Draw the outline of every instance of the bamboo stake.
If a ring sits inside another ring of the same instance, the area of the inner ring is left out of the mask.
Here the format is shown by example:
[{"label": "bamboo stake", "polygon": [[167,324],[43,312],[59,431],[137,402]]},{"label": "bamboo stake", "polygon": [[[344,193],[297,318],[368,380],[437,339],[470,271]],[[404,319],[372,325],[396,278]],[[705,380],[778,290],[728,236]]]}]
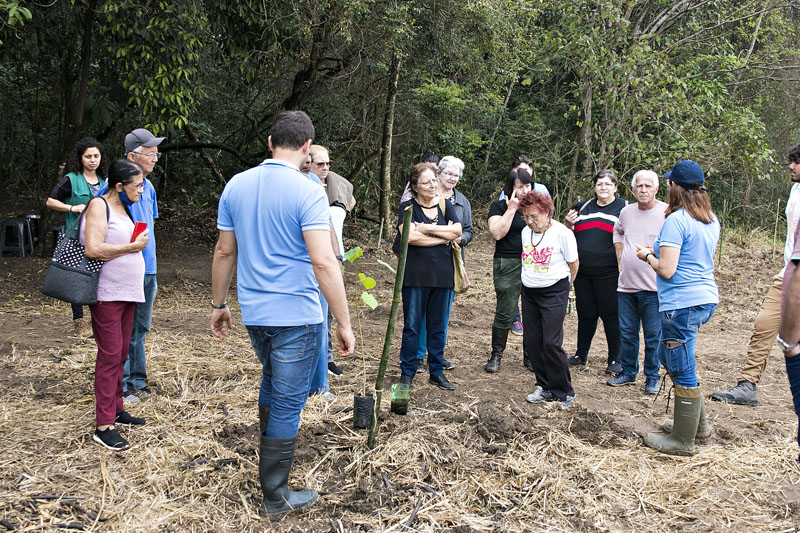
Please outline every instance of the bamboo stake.
[{"label": "bamboo stake", "polygon": [[405,210],[403,221],[403,230],[401,238],[392,304],[387,326],[385,338],[375,386],[376,396],[368,434],[368,447],[373,450],[375,443],[375,434],[382,396],[384,378],[390,351],[400,302],[404,276],[412,211],[410,204]]}]

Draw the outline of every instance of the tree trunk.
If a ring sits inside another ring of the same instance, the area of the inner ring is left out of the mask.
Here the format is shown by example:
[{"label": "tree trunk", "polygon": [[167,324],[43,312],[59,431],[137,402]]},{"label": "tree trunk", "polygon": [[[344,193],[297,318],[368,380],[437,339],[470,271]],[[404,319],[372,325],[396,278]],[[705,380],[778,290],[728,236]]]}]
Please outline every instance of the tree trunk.
[{"label": "tree trunk", "polygon": [[[203,149],[199,149],[198,151],[205,164],[218,180],[223,188],[227,183],[223,175],[218,167],[210,156]],[[190,125],[186,124],[183,129],[189,138],[194,142],[200,142]]]},{"label": "tree trunk", "polygon": [[512,92],[514,86],[517,81],[512,81],[509,85],[503,105],[499,113],[498,118],[487,146],[487,150],[484,163],[484,175],[487,175],[490,156],[493,144],[502,123]]},{"label": "tree trunk", "polygon": [[584,117],[581,132],[581,139],[585,152],[585,156],[583,168],[583,173],[584,177],[590,177],[593,173],[592,130],[592,84],[590,80],[584,80],[582,94],[582,104],[584,113]]},{"label": "tree trunk", "polygon": [[380,219],[384,221],[385,226],[391,221],[390,205],[391,179],[391,165],[392,135],[398,82],[400,69],[401,59],[395,54],[392,59],[386,103],[382,136],[380,167]]},{"label": "tree trunk", "polygon": [[96,8],[96,0],[89,0],[84,9],[84,18],[81,57],[81,68],[80,79],[77,93],[71,104],[69,115],[67,119],[67,126],[61,153],[61,167],[63,167],[70,151],[78,139],[83,121],[91,64],[92,38],[93,34]]}]

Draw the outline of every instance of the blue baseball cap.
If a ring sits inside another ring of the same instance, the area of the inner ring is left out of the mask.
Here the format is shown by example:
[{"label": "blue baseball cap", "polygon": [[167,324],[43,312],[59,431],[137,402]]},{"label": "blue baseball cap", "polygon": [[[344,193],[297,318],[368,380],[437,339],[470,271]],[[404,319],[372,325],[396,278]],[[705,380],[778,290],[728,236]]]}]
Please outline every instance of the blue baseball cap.
[{"label": "blue baseball cap", "polygon": [[674,165],[672,169],[664,174],[664,178],[669,180],[681,186],[686,189],[697,190],[701,188],[704,184],[704,173],[699,164],[691,160],[682,160]]}]

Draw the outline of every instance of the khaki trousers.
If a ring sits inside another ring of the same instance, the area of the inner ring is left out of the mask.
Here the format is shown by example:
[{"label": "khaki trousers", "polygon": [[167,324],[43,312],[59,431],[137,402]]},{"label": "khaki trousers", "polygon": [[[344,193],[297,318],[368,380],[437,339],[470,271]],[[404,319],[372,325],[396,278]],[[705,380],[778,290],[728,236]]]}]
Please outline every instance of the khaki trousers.
[{"label": "khaki trousers", "polygon": [[780,309],[782,282],[781,277],[775,276],[763,302],[761,310],[756,318],[752,335],[749,344],[745,366],[742,371],[740,380],[747,380],[754,384],[758,383],[766,365],[777,335],[780,323]]}]

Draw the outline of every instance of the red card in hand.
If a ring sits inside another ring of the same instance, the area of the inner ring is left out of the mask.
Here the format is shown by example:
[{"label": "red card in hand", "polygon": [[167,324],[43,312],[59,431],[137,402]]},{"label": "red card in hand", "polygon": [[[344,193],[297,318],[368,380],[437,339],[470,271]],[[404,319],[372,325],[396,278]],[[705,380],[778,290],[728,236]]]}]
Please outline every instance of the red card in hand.
[{"label": "red card in hand", "polygon": [[134,242],[139,235],[146,229],[147,229],[147,223],[145,222],[135,222],[135,225],[133,233],[130,242]]}]

